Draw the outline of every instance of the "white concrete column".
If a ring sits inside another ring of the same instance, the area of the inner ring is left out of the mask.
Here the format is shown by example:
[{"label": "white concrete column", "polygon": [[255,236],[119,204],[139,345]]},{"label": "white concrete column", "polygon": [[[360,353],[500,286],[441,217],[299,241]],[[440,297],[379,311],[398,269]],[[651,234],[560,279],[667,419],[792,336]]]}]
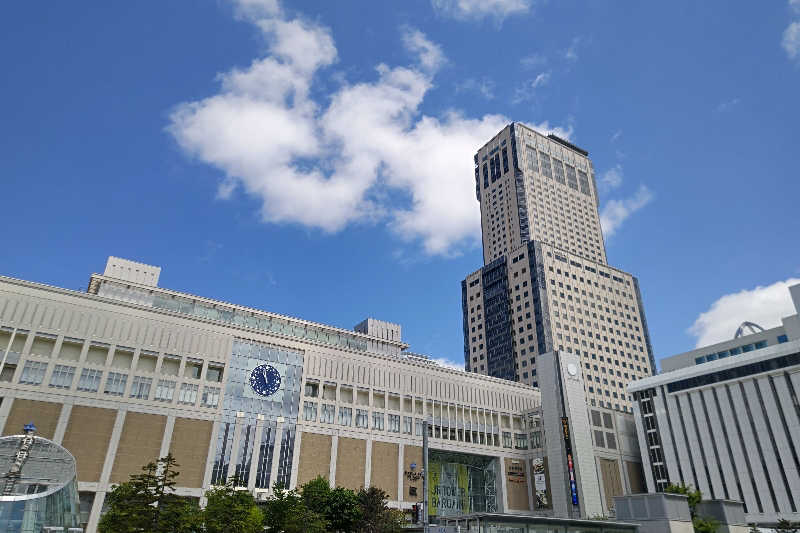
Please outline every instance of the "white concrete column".
[{"label": "white concrete column", "polygon": [[404,485],[403,481],[404,477],[404,444],[399,442],[398,449],[398,462],[397,460],[398,468],[398,483],[397,487],[398,501],[401,502],[405,499],[403,491]]},{"label": "white concrete column", "polygon": [[529,457],[524,458],[525,463],[525,467],[527,484],[528,498],[529,509],[532,513],[534,510],[534,488],[532,476],[531,463],[531,458]]},{"label": "white concrete column", "polygon": [[164,433],[159,453],[159,458],[165,457],[169,452],[175,421],[175,416],[170,414],[167,418],[165,426]]},{"label": "white concrete column", "polygon": [[96,492],[95,495],[86,528],[86,533],[96,533],[99,522],[100,516],[104,502],[106,492]]},{"label": "white concrete column", "polygon": [[[277,417],[276,424],[275,437],[273,446],[272,461],[270,467],[270,485],[269,490],[272,491],[272,487],[276,481],[278,476],[280,463],[280,451],[284,433],[284,425],[285,419],[282,417]],[[295,458],[293,453],[292,478],[296,479],[294,471],[295,468],[294,463]]]},{"label": "white concrete column", "polygon": [[14,397],[4,397],[0,406],[0,434],[4,431],[7,420],[12,406],[14,402]]},{"label": "white concrete column", "polygon": [[114,461],[121,436],[127,411],[124,409],[119,409],[117,414],[110,439],[99,483],[99,489],[103,491],[107,489]]},{"label": "white concrete column", "polygon": [[206,466],[204,474],[202,488],[205,489],[209,487],[211,483],[211,479],[213,468],[216,452],[216,445],[219,431],[222,423],[216,420],[213,424],[211,437],[208,449]]},{"label": "white concrete column", "polygon": [[332,435],[331,446],[331,455],[329,471],[329,483],[331,487],[336,487],[336,481],[335,479],[337,462],[338,448],[338,434],[334,434],[336,435]]},{"label": "white concrete column", "polygon": [[120,408],[117,413],[106,455],[98,486],[98,491],[95,496],[92,508],[90,512],[86,533],[92,533],[96,532],[99,521],[102,508],[111,473],[126,415],[126,410]]},{"label": "white concrete column", "polygon": [[297,484],[297,480],[300,455],[301,445],[301,438],[302,432],[296,429],[296,434],[294,439],[292,466],[290,480],[290,484],[289,488],[296,488]]},{"label": "white concrete column", "polygon": [[231,450],[227,478],[228,479],[232,478],[236,470],[236,464],[238,460],[238,454],[240,442],[242,435],[242,431],[244,423],[244,413],[237,411],[236,415],[233,439],[231,445]]},{"label": "white concrete column", "polygon": [[248,489],[252,492],[255,488],[257,470],[260,459],[260,446],[263,434],[264,426],[264,416],[258,413],[257,417],[255,433],[253,441],[253,450],[251,464],[248,476]]},{"label": "white concrete column", "polygon": [[369,489],[371,480],[371,470],[372,444],[373,442],[371,438],[368,438],[366,442],[365,472],[364,487]]},{"label": "white concrete column", "polygon": [[501,489],[503,494],[502,503],[503,509],[497,512],[507,513],[509,512],[507,482],[506,468],[504,456],[499,456],[499,469],[501,477]]},{"label": "white concrete column", "polygon": [[65,402],[62,407],[54,434],[53,441],[57,444],[61,445],[70,417],[73,404]]}]

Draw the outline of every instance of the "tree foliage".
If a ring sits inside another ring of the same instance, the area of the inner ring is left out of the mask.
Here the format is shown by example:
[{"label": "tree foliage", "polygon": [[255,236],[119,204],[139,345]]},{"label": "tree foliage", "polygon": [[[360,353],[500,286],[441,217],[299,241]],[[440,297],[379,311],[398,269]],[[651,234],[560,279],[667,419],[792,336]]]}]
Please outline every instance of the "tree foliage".
[{"label": "tree foliage", "polygon": [[200,528],[202,524],[200,508],[194,503],[176,495],[174,491],[178,465],[170,454],[154,463],[149,463],[142,468],[143,473],[131,475],[130,480],[115,487],[107,496],[108,510],[102,518],[98,527],[100,533],[192,533]]},{"label": "tree foliage", "polygon": [[203,512],[204,529],[205,533],[259,533],[263,531],[264,515],[258,507],[249,491],[235,489],[236,482],[232,479],[226,485],[215,487],[206,492],[207,504]]},{"label": "tree foliage", "polygon": [[664,490],[665,493],[681,494],[688,497],[688,503],[692,517],[695,516],[696,508],[697,504],[702,500],[702,493],[698,490],[694,490],[692,486],[688,486],[684,484],[669,484]]},{"label": "tree foliage", "polygon": [[207,505],[201,510],[195,501],[177,496],[175,492],[178,465],[173,456],[169,455],[143,467],[141,474],[132,475],[129,480],[116,486],[107,496],[108,510],[99,523],[99,533],[260,533],[266,529],[271,533],[399,533],[406,522],[403,512],[387,507],[388,496],[386,492],[376,487],[355,491],[341,487],[331,488],[326,478],[317,477],[296,490],[287,490],[276,483],[270,498],[257,504],[248,490],[237,490],[238,482],[232,479],[226,485],[214,487],[206,492]]},{"label": "tree foliage", "polygon": [[792,521],[785,519],[780,519],[777,524],[773,529],[778,533],[798,533],[800,530],[800,522]]},{"label": "tree foliage", "polygon": [[404,515],[401,511],[388,508],[388,494],[383,490],[376,487],[371,487],[367,489],[361,489],[358,494],[359,505],[361,510],[362,515],[359,525],[359,529],[360,533],[396,533],[400,531],[405,523],[405,519]]}]

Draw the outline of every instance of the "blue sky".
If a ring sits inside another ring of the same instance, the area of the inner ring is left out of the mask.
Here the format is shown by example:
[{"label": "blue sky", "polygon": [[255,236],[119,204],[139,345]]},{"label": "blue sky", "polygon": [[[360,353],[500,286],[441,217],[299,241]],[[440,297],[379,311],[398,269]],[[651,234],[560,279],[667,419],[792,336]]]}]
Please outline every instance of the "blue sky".
[{"label": "blue sky", "polygon": [[0,179],[5,243],[0,254],[0,273],[84,291],[90,271],[101,271],[109,254],[162,266],[161,286],[349,328],[367,316],[399,322],[413,350],[460,363],[462,356],[460,279],[481,266],[478,205],[474,197],[471,157],[479,146],[510,120],[561,133],[591,153],[599,183],[609,263],[639,276],[654,347],[658,358],[730,336],[745,318],[771,326],[792,310],[785,286],[800,277],[798,197],[798,125],[800,121],[800,2],[687,2],[659,3],[508,0],[443,0],[404,2],[175,1],[167,2],[14,3],[6,6],[0,27],[3,82],[0,86]]}]

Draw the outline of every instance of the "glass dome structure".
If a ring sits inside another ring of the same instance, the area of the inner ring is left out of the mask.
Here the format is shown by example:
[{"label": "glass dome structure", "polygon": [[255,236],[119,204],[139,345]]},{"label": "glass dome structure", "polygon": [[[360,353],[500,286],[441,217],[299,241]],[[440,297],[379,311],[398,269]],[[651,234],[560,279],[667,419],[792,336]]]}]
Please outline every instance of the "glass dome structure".
[{"label": "glass dome structure", "polygon": [[75,459],[66,449],[47,439],[35,436],[35,427],[29,423],[25,428],[25,434],[0,438],[0,531],[11,533],[40,533],[44,527],[62,527],[66,530],[79,527],[79,501],[77,489]]}]

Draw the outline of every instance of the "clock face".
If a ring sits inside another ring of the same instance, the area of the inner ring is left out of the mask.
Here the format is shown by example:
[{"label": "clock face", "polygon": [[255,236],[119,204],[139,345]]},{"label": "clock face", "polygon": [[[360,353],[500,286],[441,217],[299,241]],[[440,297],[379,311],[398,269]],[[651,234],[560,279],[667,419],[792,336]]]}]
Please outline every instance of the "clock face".
[{"label": "clock face", "polygon": [[263,364],[254,368],[251,372],[249,380],[252,390],[256,393],[262,396],[269,396],[277,392],[281,384],[281,376],[277,369],[268,364]]},{"label": "clock face", "polygon": [[574,376],[576,375],[578,370],[577,366],[573,363],[569,363],[567,366],[567,370],[570,375]]}]

